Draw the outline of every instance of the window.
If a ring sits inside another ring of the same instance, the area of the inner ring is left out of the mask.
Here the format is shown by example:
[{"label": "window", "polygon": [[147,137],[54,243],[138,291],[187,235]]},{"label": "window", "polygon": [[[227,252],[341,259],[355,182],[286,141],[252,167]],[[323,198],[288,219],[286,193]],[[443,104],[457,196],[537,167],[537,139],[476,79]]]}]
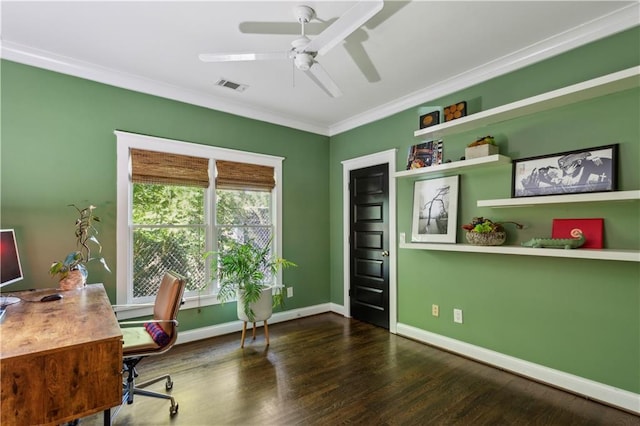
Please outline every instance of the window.
[{"label": "window", "polygon": [[[152,302],[161,278],[165,270],[173,270],[187,277],[186,299],[188,307],[216,303],[217,284],[209,269],[209,261],[203,258],[204,252],[222,250],[230,240],[242,242],[250,240],[262,247],[273,240],[272,248],[280,256],[281,191],[275,182],[280,182],[282,158],[163,139],[116,131],[118,143],[118,235],[117,302],[122,305]],[[129,316],[143,315],[139,310]]]},{"label": "window", "polygon": [[262,248],[267,246],[273,238],[272,191],[275,186],[274,175],[272,167],[217,160],[216,165],[216,212],[217,244],[218,250],[224,251],[231,242],[242,243],[249,242]]},{"label": "window", "polygon": [[209,160],[205,158],[130,148],[132,198],[131,207],[131,240],[133,248],[132,257],[132,283],[133,301],[142,302],[152,301],[157,292],[161,276],[168,270],[176,271],[188,277],[185,293],[188,295],[206,288],[209,282],[203,255],[207,249],[206,238],[207,224],[206,211],[207,195],[209,184]]}]

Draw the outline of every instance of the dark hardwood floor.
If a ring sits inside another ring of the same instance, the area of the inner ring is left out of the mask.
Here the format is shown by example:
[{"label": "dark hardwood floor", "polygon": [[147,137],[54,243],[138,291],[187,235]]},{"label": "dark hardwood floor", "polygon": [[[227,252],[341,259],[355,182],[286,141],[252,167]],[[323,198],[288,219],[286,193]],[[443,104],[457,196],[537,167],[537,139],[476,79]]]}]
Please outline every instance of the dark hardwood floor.
[{"label": "dark hardwood floor", "polygon": [[[114,425],[327,425],[350,424],[387,425],[640,425],[639,417],[411,340],[393,335],[382,329],[333,314],[324,314],[269,326],[271,346],[266,350],[261,327],[255,341],[248,340],[244,349],[240,348],[240,332],[177,346],[164,355],[146,359],[139,366],[140,380],[171,372],[174,383],[172,393],[179,404],[179,413],[170,419],[168,401],[136,396],[133,405],[125,405],[114,420]],[[102,415],[81,419],[81,425],[101,425]],[[152,388],[164,390],[162,381]]]}]

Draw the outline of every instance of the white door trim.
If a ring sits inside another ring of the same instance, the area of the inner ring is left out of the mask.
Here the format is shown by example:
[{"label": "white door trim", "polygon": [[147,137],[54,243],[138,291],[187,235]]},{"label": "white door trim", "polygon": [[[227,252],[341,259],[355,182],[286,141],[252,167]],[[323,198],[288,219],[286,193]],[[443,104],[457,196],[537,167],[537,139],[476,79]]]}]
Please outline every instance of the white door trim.
[{"label": "white door trim", "polygon": [[350,171],[386,163],[388,164],[389,187],[389,252],[389,331],[395,335],[397,331],[397,309],[396,256],[397,247],[396,240],[396,189],[394,176],[396,163],[396,150],[392,149],[348,160],[342,161],[343,170],[343,295],[344,316],[351,318],[349,300],[350,276],[350,249],[349,240],[350,218],[350,193],[349,189]]}]

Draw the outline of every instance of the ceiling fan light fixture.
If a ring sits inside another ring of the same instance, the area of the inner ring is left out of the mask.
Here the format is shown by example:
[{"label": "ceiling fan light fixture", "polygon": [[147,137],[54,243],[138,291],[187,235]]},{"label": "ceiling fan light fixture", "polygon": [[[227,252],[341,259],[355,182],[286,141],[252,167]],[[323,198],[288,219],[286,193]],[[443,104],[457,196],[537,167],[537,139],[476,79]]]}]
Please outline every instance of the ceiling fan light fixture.
[{"label": "ceiling fan light fixture", "polygon": [[311,54],[304,52],[296,54],[296,55],[294,59],[295,66],[300,70],[302,71],[306,71],[310,69],[313,64],[313,58]]}]

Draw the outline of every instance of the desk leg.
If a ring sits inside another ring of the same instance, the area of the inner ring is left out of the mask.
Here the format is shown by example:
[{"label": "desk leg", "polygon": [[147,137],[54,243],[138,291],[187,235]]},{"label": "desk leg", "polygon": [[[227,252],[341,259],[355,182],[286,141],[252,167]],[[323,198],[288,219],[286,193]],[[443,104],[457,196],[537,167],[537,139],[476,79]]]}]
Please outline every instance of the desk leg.
[{"label": "desk leg", "polygon": [[103,415],[104,415],[103,422],[104,426],[111,426],[111,410],[109,409],[105,409]]}]

